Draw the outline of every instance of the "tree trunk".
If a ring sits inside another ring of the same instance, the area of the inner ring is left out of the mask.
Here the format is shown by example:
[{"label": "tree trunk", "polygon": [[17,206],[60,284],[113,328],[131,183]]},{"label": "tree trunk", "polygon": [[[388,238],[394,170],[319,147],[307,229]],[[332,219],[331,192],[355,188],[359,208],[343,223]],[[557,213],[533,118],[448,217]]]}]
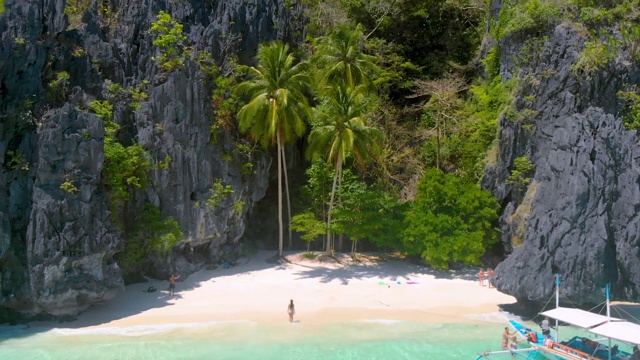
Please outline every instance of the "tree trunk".
[{"label": "tree trunk", "polygon": [[[437,146],[436,163],[436,167],[439,171],[440,169],[440,123],[439,119],[436,120],[437,124],[436,128]],[[439,116],[437,115],[436,115],[437,117]]]},{"label": "tree trunk", "polygon": [[327,217],[327,254],[332,255],[333,253],[333,244],[331,230],[331,215],[333,208],[334,198],[335,200],[336,187],[338,178],[339,170],[342,164],[342,160],[339,154],[337,159],[332,188],[330,200],[329,209]]},{"label": "tree trunk", "polygon": [[278,181],[278,210],[279,232],[279,239],[278,256],[283,257],[283,216],[282,196],[282,157],[280,153],[282,151],[282,147],[280,134],[281,133],[277,132],[277,153]]},{"label": "tree trunk", "polygon": [[287,167],[286,158],[286,152],[284,147],[282,147],[282,155],[283,169],[285,185],[285,189],[287,202],[288,218],[288,249],[291,250],[292,246],[292,240],[291,217],[291,212],[290,197],[288,179]]}]

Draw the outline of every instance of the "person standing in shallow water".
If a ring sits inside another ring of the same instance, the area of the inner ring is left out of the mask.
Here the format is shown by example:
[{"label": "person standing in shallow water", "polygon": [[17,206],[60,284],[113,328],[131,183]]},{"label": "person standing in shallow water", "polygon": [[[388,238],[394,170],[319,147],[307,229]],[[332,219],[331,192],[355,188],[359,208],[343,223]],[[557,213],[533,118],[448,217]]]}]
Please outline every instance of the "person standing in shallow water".
[{"label": "person standing in shallow water", "polygon": [[289,322],[293,322],[293,317],[295,313],[295,309],[294,305],[293,300],[290,300],[290,302],[288,306],[288,310],[287,310],[289,317]]},{"label": "person standing in shallow water", "polygon": [[176,276],[175,274],[171,274],[170,278],[169,279],[169,289],[170,295],[175,295],[175,286],[176,280],[180,278],[180,276]]}]

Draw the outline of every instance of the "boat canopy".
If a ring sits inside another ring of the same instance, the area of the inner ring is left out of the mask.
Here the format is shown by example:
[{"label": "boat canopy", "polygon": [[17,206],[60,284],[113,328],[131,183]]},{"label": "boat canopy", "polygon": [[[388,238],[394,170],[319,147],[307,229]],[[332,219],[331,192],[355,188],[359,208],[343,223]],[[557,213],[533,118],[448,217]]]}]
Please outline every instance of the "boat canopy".
[{"label": "boat canopy", "polygon": [[610,318],[605,315],[601,315],[578,309],[561,307],[560,307],[540,313],[541,315],[576,326],[587,329],[600,325],[609,321],[619,321],[622,319]]},{"label": "boat canopy", "polygon": [[640,325],[624,321],[619,322],[612,322],[606,323],[589,330],[592,333],[636,345],[640,345]]}]

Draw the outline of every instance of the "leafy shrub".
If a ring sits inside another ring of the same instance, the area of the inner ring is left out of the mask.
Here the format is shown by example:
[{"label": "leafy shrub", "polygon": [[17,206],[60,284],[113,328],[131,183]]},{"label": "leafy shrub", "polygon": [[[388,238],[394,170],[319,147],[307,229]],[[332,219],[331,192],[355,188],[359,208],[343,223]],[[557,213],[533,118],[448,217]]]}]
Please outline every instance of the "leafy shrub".
[{"label": "leafy shrub", "polygon": [[67,93],[67,87],[69,83],[70,77],[69,73],[65,71],[57,72],[55,79],[49,82],[49,88],[52,92],[55,98],[64,99]]},{"label": "leafy shrub", "polygon": [[111,122],[113,117],[113,105],[108,101],[94,100],[89,103],[89,109],[106,122]]},{"label": "leafy shrub", "polygon": [[149,96],[147,92],[145,91],[145,87],[148,83],[144,83],[137,86],[130,87],[128,93],[132,100],[130,104],[131,108],[135,111],[139,110],[141,106],[140,103],[147,100]]},{"label": "leafy shrub", "polygon": [[523,189],[528,185],[531,180],[528,176],[534,168],[533,164],[531,162],[526,155],[522,155],[524,156],[519,157],[514,160],[514,167],[509,177],[505,183],[512,184],[518,188]]},{"label": "leafy shrub", "polygon": [[508,35],[520,32],[535,33],[542,32],[558,23],[562,20],[562,8],[557,1],[549,0],[510,0],[504,2],[499,18],[498,24],[496,30],[496,37],[500,39]]},{"label": "leafy shrub", "polygon": [[78,192],[79,191],[77,187],[71,182],[68,176],[66,177],[65,178],[65,182],[64,182],[60,185],[60,189],[67,192],[67,193],[74,194]]},{"label": "leafy shrub", "polygon": [[105,121],[105,132],[104,147],[105,161],[103,169],[103,180],[109,193],[110,203],[112,211],[117,211],[129,198],[129,189],[131,186],[139,188],[143,187],[148,182],[148,173],[153,167],[149,154],[140,144],[134,144],[129,146],[125,146],[116,140],[116,132],[119,126],[111,120],[113,116],[113,105],[107,101],[94,100],[89,105],[90,109]]},{"label": "leafy shrub", "polygon": [[436,168],[427,171],[418,186],[418,193],[415,200],[411,203],[405,219],[405,229],[403,233],[407,248],[410,253],[419,255],[434,267],[443,268],[448,268],[451,262],[461,262],[471,264],[479,264],[481,256],[489,246],[497,241],[497,232],[494,227],[498,217],[499,204],[489,191],[479,189],[474,183],[465,182],[453,174],[446,174]]},{"label": "leafy shrub", "polygon": [[621,91],[617,93],[619,98],[627,103],[627,106],[622,117],[624,126],[628,130],[636,130],[640,129],[640,95],[634,92]]},{"label": "leafy shrub", "polygon": [[235,193],[230,184],[226,186],[222,184],[221,179],[217,179],[215,183],[212,186],[210,190],[211,194],[209,200],[208,198],[205,205],[209,208],[213,208],[217,206],[229,195]]},{"label": "leafy shrub", "polygon": [[74,29],[80,27],[82,23],[82,18],[85,12],[90,6],[90,0],[67,0],[65,10],[64,8],[64,13],[67,17],[69,21],[69,29]]},{"label": "leafy shrub", "polygon": [[622,24],[620,29],[623,43],[629,54],[632,60],[640,60],[640,25],[635,24],[629,21]]},{"label": "leafy shrub", "polygon": [[310,248],[310,244],[318,238],[326,234],[327,231],[326,224],[323,220],[317,219],[315,215],[311,212],[305,212],[291,217],[291,228],[295,231],[301,233],[301,239],[307,242],[307,253]]},{"label": "leafy shrub", "polygon": [[6,157],[7,159],[5,163],[8,170],[19,170],[28,171],[30,167],[28,162],[23,152],[19,150],[15,151],[11,150],[6,150]]},{"label": "leafy shrub", "polygon": [[618,41],[612,38],[602,41],[597,40],[595,41],[585,42],[585,49],[580,53],[576,62],[572,67],[572,72],[577,73],[584,73],[588,75],[602,68],[614,60],[617,52]]},{"label": "leafy shrub", "polygon": [[163,71],[174,71],[184,66],[186,44],[187,36],[183,34],[183,25],[172,19],[170,15],[161,10],[157,17],[157,21],[151,24],[151,31],[154,35],[153,45],[159,48],[160,55],[152,58]]},{"label": "leafy shrub", "polygon": [[136,218],[136,228],[130,232],[124,251],[117,256],[118,264],[122,267],[125,277],[129,278],[139,274],[142,269],[149,264],[149,260],[152,255],[161,255],[165,254],[177,243],[180,238],[184,236],[177,221],[170,217],[165,218],[157,207],[150,204],[146,204],[144,211]]}]

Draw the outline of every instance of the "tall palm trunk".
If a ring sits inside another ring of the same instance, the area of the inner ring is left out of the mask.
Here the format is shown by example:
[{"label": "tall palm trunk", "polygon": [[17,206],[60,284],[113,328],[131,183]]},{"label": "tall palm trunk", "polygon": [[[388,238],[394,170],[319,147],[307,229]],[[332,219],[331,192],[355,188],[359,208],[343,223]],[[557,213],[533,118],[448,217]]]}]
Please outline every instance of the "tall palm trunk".
[{"label": "tall palm trunk", "polygon": [[336,192],[337,182],[342,164],[342,160],[341,155],[338,155],[334,176],[331,194],[328,214],[327,219],[327,254],[332,255],[333,253],[333,241],[331,231],[331,218],[335,196]]},{"label": "tall palm trunk", "polygon": [[284,147],[282,147],[282,158],[284,175],[285,187],[286,197],[287,201],[288,219],[288,249],[290,250],[292,247],[292,240],[291,217],[291,206],[289,189],[288,178],[287,167],[286,156],[286,152]]},{"label": "tall palm trunk", "polygon": [[278,170],[278,210],[279,232],[279,241],[278,256],[283,257],[283,234],[282,201],[282,158],[280,154],[282,149],[281,139],[279,131],[277,133],[277,156],[278,160],[277,164]]}]

